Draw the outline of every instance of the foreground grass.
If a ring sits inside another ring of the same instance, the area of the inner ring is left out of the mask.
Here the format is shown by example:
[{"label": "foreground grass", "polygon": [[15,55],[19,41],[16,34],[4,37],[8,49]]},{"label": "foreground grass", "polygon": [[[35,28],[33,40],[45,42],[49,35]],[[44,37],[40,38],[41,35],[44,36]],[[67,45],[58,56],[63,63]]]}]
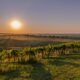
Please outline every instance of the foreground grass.
[{"label": "foreground grass", "polygon": [[78,54],[73,54],[59,57],[57,58],[43,59],[39,62],[19,63],[1,63],[0,66],[0,80],[80,80],[80,54],[76,53]]}]

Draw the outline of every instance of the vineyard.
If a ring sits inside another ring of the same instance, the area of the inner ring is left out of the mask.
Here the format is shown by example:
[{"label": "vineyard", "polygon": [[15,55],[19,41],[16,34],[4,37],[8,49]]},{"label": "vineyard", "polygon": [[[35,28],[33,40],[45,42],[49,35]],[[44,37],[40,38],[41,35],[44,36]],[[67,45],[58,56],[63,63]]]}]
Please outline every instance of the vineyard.
[{"label": "vineyard", "polygon": [[80,80],[80,41],[73,41],[71,42],[62,43],[56,44],[49,44],[44,46],[40,46],[28,47],[17,49],[8,49],[10,50],[2,49],[0,51],[0,80]]}]

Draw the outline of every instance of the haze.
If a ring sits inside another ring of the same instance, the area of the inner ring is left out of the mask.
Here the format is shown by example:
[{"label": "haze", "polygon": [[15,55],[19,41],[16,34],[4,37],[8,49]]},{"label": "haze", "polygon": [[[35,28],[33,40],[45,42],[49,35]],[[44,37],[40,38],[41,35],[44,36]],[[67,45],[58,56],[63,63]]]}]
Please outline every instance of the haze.
[{"label": "haze", "polygon": [[8,32],[13,32],[9,30],[8,29],[8,24],[7,26],[8,21],[14,18],[19,19],[17,20],[22,20],[24,25],[22,30],[18,32],[21,33],[80,33],[80,0],[0,0],[0,31],[1,33]]}]

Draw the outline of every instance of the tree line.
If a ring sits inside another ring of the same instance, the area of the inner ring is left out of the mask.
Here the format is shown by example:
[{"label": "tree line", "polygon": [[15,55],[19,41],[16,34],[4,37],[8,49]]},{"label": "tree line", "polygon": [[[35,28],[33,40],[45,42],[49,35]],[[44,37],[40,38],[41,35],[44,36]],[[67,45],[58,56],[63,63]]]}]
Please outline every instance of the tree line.
[{"label": "tree line", "polygon": [[75,53],[75,54],[80,52],[80,42],[69,42],[67,43],[56,44],[54,45],[55,44],[50,44],[46,46],[38,47],[32,47],[16,50],[11,50],[13,49],[9,50],[3,50],[5,49],[1,50],[0,51],[0,62],[26,62],[30,60],[33,60],[31,61],[36,60],[40,60],[46,58],[48,59],[52,57],[58,57],[64,55],[71,54]]}]

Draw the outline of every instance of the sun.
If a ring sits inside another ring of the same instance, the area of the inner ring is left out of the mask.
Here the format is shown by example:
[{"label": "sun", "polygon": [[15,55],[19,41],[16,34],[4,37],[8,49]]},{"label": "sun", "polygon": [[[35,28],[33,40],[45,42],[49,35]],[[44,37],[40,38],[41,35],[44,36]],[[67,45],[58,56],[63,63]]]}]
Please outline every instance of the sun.
[{"label": "sun", "polygon": [[12,29],[17,30],[21,29],[22,25],[22,23],[18,20],[14,20],[12,21],[11,21],[10,25]]}]

